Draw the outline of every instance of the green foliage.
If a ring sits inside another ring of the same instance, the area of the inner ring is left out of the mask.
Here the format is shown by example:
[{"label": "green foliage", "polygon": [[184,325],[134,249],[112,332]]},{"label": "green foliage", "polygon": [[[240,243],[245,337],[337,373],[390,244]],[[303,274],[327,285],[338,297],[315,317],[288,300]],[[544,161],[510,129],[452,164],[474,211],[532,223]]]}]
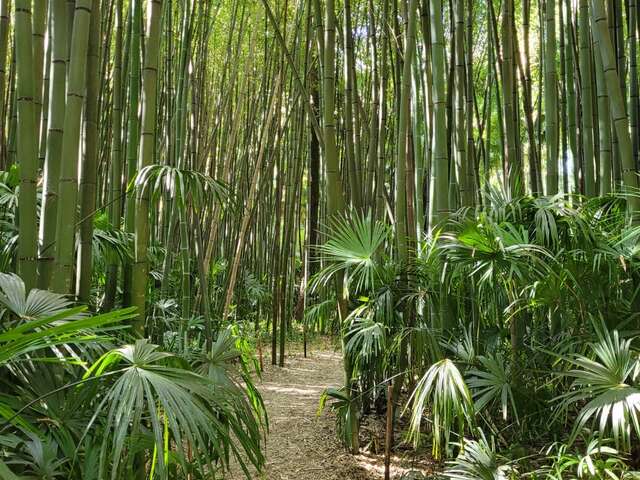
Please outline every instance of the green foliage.
[{"label": "green foliage", "polygon": [[[0,273],[0,304],[4,305],[6,309],[21,320],[33,320],[44,317],[55,315],[71,308],[72,304],[65,296],[51,292],[35,289],[30,290],[27,296],[25,286],[20,277],[14,274],[8,274]],[[0,319],[2,316],[0,310]]]},{"label": "green foliage", "polygon": [[304,315],[304,322],[309,330],[314,329],[321,331],[326,331],[324,327],[332,322],[336,315],[337,307],[335,298],[331,298],[315,304],[306,309]]},{"label": "green foliage", "polygon": [[[386,337],[384,325],[369,318],[360,318],[352,321],[346,336],[347,340],[345,347],[345,353],[353,358],[367,363],[372,360],[378,359],[381,354],[384,353],[386,345]],[[354,313],[358,312],[355,309]]]},{"label": "green foliage", "polygon": [[140,419],[149,418],[153,445],[154,469],[161,478],[168,478],[168,443],[175,444],[178,460],[182,468],[186,469],[187,454],[184,446],[189,445],[195,450],[196,461],[201,469],[217,460],[226,466],[228,462],[228,451],[232,451],[246,470],[246,466],[234,441],[241,445],[250,462],[257,466],[261,465],[263,460],[259,449],[261,433],[249,406],[239,410],[236,400],[237,392],[225,385],[191,371],[186,364],[174,355],[159,351],[157,345],[153,345],[144,340],[139,340],[132,344],[108,352],[92,365],[85,377],[111,375],[115,379],[106,392],[95,414],[106,413],[101,452],[101,471],[110,470],[116,479],[125,450],[126,439],[140,433],[144,427]]},{"label": "green foliage", "polygon": [[353,441],[352,434],[354,426],[358,424],[358,410],[356,400],[351,398],[345,389],[326,388],[321,396],[318,409],[318,415],[323,411],[329,401],[329,408],[336,416],[336,423],[338,435],[345,447],[349,448],[353,448]]},{"label": "green foliage", "polygon": [[164,193],[177,202],[179,208],[184,208],[188,202],[192,202],[197,208],[201,208],[206,200],[211,199],[220,202],[228,200],[228,188],[222,183],[197,171],[176,168],[168,165],[148,165],[138,172],[130,188],[134,185],[142,191],[149,190],[155,198]]},{"label": "green foliage", "polygon": [[262,399],[252,384],[248,348],[227,330],[222,333],[209,352],[192,359],[162,350],[145,339],[120,347],[113,347],[110,342],[117,341],[118,325],[136,316],[132,308],[98,315],[86,315],[84,307],[71,308],[71,303],[61,295],[31,289],[28,295],[19,276],[1,274],[0,302],[5,309],[0,336],[0,369],[12,386],[0,396],[0,458],[10,459],[0,465],[3,478],[13,478],[9,468],[29,478],[129,478],[136,469],[137,459],[146,457],[155,478],[171,478],[176,471],[204,474],[228,466],[233,457],[246,473],[250,464],[259,469],[264,461],[262,453],[262,426],[267,424]]},{"label": "green foliage", "polygon": [[18,166],[14,164],[9,171],[0,171],[0,271],[7,271],[15,255],[15,251],[17,247],[18,231],[16,222],[19,192],[19,170]]},{"label": "green foliage", "polygon": [[501,354],[486,356],[479,356],[476,360],[480,363],[481,368],[473,368],[468,373],[469,377],[467,382],[473,394],[475,401],[475,407],[477,411],[483,411],[485,408],[499,406],[504,421],[507,421],[509,409],[511,409],[513,417],[518,421],[518,413],[514,396],[513,377],[510,371],[508,370],[509,366]]},{"label": "green foliage", "polygon": [[602,434],[611,434],[617,446],[629,451],[635,433],[635,442],[640,441],[640,388],[638,375],[640,358],[639,353],[631,348],[632,339],[622,339],[617,329],[612,332],[602,329],[597,329],[598,341],[589,345],[591,356],[577,354],[567,359],[575,368],[563,374],[573,379],[570,391],[558,397],[561,409],[566,410],[587,402],[581,408],[574,425],[570,441],[573,441],[591,420]]},{"label": "green foliage", "polygon": [[[419,378],[404,408],[411,413],[409,435],[416,445],[420,438],[430,438],[435,458],[451,454],[451,435],[475,438],[461,443],[457,468],[447,470],[450,478],[517,478],[513,461],[503,460],[499,452],[517,445],[549,445],[562,438],[565,452],[583,447],[577,439],[588,426],[602,439],[610,437],[617,454],[598,457],[594,446],[581,464],[611,463],[609,478],[632,478],[626,463],[638,440],[640,359],[634,337],[637,327],[639,228],[629,224],[624,195],[573,202],[564,196],[514,199],[492,192],[483,208],[460,210],[434,236],[420,241],[414,258],[406,265],[397,265],[387,254],[393,241],[359,233],[372,231],[372,223],[344,222],[330,236],[322,256],[334,269],[325,271],[325,279],[345,273],[350,286],[344,327],[345,354],[353,365],[353,395],[358,394],[366,415],[368,406],[377,405],[376,391],[390,378]],[[522,447],[513,447],[517,457],[531,458],[517,467],[533,478],[546,478],[546,460]],[[564,476],[547,478],[585,478],[588,474],[564,468]],[[476,427],[479,423],[496,437],[490,446]],[[348,396],[341,394],[342,417],[347,418]],[[443,347],[452,358],[443,360]],[[591,319],[600,316],[599,324]]]},{"label": "green foliage", "polygon": [[106,213],[101,213],[94,218],[93,241],[92,246],[94,263],[99,267],[99,270],[103,270],[108,262],[125,264],[124,263],[133,258],[132,248],[133,240],[133,235],[118,229],[109,223]]},{"label": "green foliage", "polygon": [[518,478],[517,473],[513,467],[502,459],[495,451],[495,447],[487,441],[483,434],[480,434],[479,440],[470,440],[460,444],[461,450],[455,460],[449,462],[444,474],[445,477],[453,480],[506,480]]},{"label": "green foliage", "polygon": [[637,474],[629,471],[624,458],[616,449],[609,446],[607,440],[602,440],[597,437],[586,438],[585,445],[579,450],[570,450],[570,446],[566,444],[554,444],[549,448],[547,453],[552,461],[551,465],[540,469],[541,476],[547,480],[580,479],[605,480],[618,480],[638,478]]},{"label": "green foliage", "polygon": [[411,420],[409,433],[415,444],[419,443],[422,420],[427,407],[431,410],[433,454],[435,458],[440,458],[446,454],[450,441],[451,432],[456,431],[460,437],[464,436],[466,428],[474,426],[474,409],[471,394],[459,370],[451,360],[443,359],[431,366],[417,384],[408,402],[411,406]]},{"label": "green foliage", "polygon": [[49,438],[42,439],[33,433],[28,433],[29,440],[25,441],[23,452],[18,458],[8,461],[8,465],[23,465],[25,473],[31,478],[38,478],[50,480],[65,478],[66,473],[63,467],[68,463],[70,459],[59,456],[59,448],[56,442]]},{"label": "green foliage", "polygon": [[346,285],[353,289],[355,293],[372,289],[380,279],[379,267],[375,257],[388,237],[388,230],[385,225],[372,219],[371,215],[354,215],[350,217],[337,217],[330,226],[329,238],[327,242],[317,248],[329,265],[318,274],[315,284],[326,285],[329,280],[338,274],[347,274],[347,279]]}]

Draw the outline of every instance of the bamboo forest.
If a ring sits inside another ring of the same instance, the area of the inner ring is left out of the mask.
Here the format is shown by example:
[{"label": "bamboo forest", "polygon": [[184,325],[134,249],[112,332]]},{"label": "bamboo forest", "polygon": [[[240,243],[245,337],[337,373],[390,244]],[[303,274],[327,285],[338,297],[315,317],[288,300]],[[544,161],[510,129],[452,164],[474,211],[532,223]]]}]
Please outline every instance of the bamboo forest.
[{"label": "bamboo forest", "polygon": [[640,0],[0,0],[0,480],[428,480],[640,480]]}]

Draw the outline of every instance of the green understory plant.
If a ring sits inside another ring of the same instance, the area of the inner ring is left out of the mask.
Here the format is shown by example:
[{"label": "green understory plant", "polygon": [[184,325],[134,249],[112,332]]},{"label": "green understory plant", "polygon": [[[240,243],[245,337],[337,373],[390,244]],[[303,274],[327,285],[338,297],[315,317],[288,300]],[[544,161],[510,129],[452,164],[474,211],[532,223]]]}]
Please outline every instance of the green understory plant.
[{"label": "green understory plant", "polygon": [[611,435],[617,448],[628,453],[632,445],[640,440],[640,382],[639,352],[633,348],[633,338],[623,338],[617,330],[610,332],[603,325],[596,328],[597,340],[589,344],[588,355],[577,354],[565,359],[573,368],[560,374],[573,379],[569,391],[557,397],[562,412],[579,407],[579,412],[573,426],[569,442],[573,442],[585,426],[596,428],[603,435]]}]

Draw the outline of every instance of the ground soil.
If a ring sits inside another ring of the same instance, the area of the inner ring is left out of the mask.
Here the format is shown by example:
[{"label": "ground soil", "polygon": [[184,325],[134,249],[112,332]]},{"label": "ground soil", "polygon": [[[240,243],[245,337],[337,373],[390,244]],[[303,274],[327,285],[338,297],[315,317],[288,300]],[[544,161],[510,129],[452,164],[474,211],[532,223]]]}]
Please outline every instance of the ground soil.
[{"label": "ground soil", "polygon": [[[324,389],[331,386],[338,387],[343,383],[343,372],[341,355],[328,344],[311,348],[307,359],[298,350],[288,356],[284,368],[271,366],[265,356],[265,369],[262,379],[257,381],[257,386],[264,399],[268,413],[270,426],[266,441],[266,467],[263,473],[253,473],[251,479],[289,480],[375,480],[384,478],[384,466],[383,455],[370,452],[375,443],[375,451],[383,441],[384,434],[377,440],[364,442],[361,455],[349,455],[338,443],[335,428],[335,418],[329,410],[318,415],[318,403]],[[398,454],[393,456],[391,474],[394,479],[400,478],[404,472],[415,469],[423,472],[430,469],[428,465],[413,458],[411,451],[400,449]],[[247,477],[234,467],[230,476],[231,480],[240,480]]]}]

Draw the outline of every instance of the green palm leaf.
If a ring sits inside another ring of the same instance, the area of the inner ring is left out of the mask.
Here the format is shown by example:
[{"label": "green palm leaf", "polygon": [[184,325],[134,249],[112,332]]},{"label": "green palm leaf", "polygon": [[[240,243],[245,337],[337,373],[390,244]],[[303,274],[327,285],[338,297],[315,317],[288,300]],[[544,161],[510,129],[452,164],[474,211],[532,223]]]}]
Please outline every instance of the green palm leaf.
[{"label": "green palm leaf", "polygon": [[518,414],[514,397],[514,392],[510,381],[511,375],[502,355],[499,354],[494,356],[480,356],[476,358],[484,369],[471,369],[469,372],[470,377],[467,382],[473,393],[476,411],[480,411],[489,405],[498,404],[502,413],[503,419],[507,420],[509,408],[511,408],[517,422],[518,420]]},{"label": "green palm leaf", "polygon": [[[68,351],[72,351],[70,346],[91,342],[101,339],[104,332],[125,320],[135,317],[135,308],[131,308],[95,316],[85,316],[86,307],[68,308],[62,310],[63,302],[57,296],[37,298],[43,302],[28,301],[33,299],[34,289],[26,300],[24,296],[24,286],[21,279],[15,276],[4,276],[5,283],[0,303],[22,314],[20,323],[0,330],[0,368],[5,368],[36,352],[48,348],[60,351],[55,347],[64,347]],[[31,428],[20,415],[24,408],[16,412],[9,406],[0,401],[0,416],[5,419],[5,426],[10,423],[19,424],[26,428]],[[49,304],[45,303],[47,298],[54,300]],[[38,319],[31,319],[28,315],[36,315]],[[46,295],[51,292],[41,292]]]},{"label": "green palm leaf", "polygon": [[640,439],[640,389],[636,382],[638,355],[631,348],[632,339],[622,339],[616,329],[611,333],[601,328],[598,332],[598,342],[590,345],[594,358],[577,354],[567,360],[577,367],[563,374],[574,379],[571,391],[558,397],[561,410],[565,410],[575,405],[587,402],[581,409],[574,425],[570,441],[573,442],[582,429],[591,421],[595,424],[601,434],[611,434],[617,447],[622,446],[626,451],[630,449],[632,432]]},{"label": "green palm leaf", "polygon": [[[153,468],[160,478],[168,478],[169,445],[175,446],[180,464],[186,471],[187,445],[195,452],[195,463],[202,474],[219,462],[224,467],[229,465],[229,451],[233,454],[248,475],[247,460],[259,469],[264,462],[260,449],[260,431],[256,418],[245,411],[238,411],[236,401],[233,397],[234,391],[188,369],[180,359],[169,353],[158,351],[158,346],[149,343],[145,340],[139,340],[133,345],[128,345],[108,352],[93,365],[86,376],[100,376],[112,371],[116,379],[95,411],[94,420],[102,413],[106,413],[104,434],[101,451],[101,473],[111,469],[111,478],[118,478],[121,463],[126,452],[127,440],[140,433],[143,428],[142,419],[147,419],[153,438]],[[183,367],[170,366],[170,361]],[[242,453],[236,442],[242,447]]]},{"label": "green palm leaf", "polygon": [[333,221],[328,233],[329,240],[317,248],[324,258],[330,264],[319,273],[315,283],[325,284],[335,275],[339,273],[348,273],[347,284],[357,291],[372,289],[379,276],[378,267],[375,257],[387,238],[388,230],[384,224],[373,220],[370,214],[366,215],[355,215],[351,217],[339,217]]},{"label": "green palm leaf", "polygon": [[357,313],[361,310],[357,309],[347,319],[350,323],[346,337],[345,353],[351,357],[355,363],[366,362],[372,359],[377,358],[385,351],[386,341],[386,330],[384,324],[376,321],[370,317],[358,318]]},{"label": "green palm leaf", "polygon": [[27,294],[24,283],[20,277],[14,274],[10,274],[0,273],[0,304],[4,305],[11,312],[22,320],[38,319],[43,317],[55,315],[68,309],[72,306],[72,302],[63,295],[58,294],[48,291],[33,289]]},{"label": "green palm leaf", "polygon": [[456,459],[450,463],[445,472],[445,477],[454,480],[506,480],[512,478],[516,478],[514,469],[509,465],[501,462],[492,445],[491,446],[488,442],[482,433],[479,440],[464,441],[464,447]]},{"label": "green palm leaf", "polygon": [[189,198],[197,208],[203,205],[204,201],[210,198],[221,203],[228,199],[229,195],[227,185],[197,171],[181,169],[167,165],[161,165],[155,164],[142,168],[133,181],[134,185],[142,190],[149,189],[155,197],[161,193],[166,193],[176,200],[183,209]]},{"label": "green palm leaf", "polygon": [[421,426],[425,410],[430,409],[433,428],[433,453],[435,458],[441,458],[443,452],[449,445],[451,432],[455,430],[461,437],[464,433],[465,427],[473,425],[474,408],[471,394],[459,370],[451,360],[443,359],[431,366],[417,384],[408,402],[412,408],[409,435],[417,446],[420,439]]},{"label": "green palm leaf", "polygon": [[4,364],[31,352],[56,345],[82,343],[96,340],[100,338],[100,332],[113,325],[135,317],[135,307],[111,312],[100,315],[69,320],[86,310],[86,307],[78,307],[73,309],[68,309],[54,315],[24,322],[18,326],[0,332],[0,368]]}]

